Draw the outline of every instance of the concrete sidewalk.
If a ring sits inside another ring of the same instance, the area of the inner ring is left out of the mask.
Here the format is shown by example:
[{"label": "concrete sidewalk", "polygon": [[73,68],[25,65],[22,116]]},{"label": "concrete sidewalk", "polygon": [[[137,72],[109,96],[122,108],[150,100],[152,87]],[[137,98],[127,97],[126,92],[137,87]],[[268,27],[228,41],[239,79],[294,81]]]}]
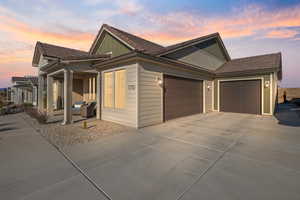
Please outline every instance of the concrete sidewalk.
[{"label": "concrete sidewalk", "polygon": [[105,199],[79,172],[75,170],[73,166],[52,146],[43,139],[24,119],[24,114],[15,114],[0,117],[0,158],[1,162],[0,167],[0,199],[10,200],[17,199],[28,199],[32,200],[37,199],[49,200],[62,199]]}]

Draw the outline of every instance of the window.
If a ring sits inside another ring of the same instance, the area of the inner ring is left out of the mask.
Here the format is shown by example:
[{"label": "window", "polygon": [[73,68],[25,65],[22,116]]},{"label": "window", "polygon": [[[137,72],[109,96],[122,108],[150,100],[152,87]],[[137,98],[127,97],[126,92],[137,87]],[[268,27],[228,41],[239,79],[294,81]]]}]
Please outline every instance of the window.
[{"label": "window", "polygon": [[110,73],[104,73],[104,107],[111,108],[112,108],[114,104],[113,99],[113,72],[108,72]]},{"label": "window", "polygon": [[120,70],[115,72],[115,108],[124,108],[125,106],[125,72],[127,71],[123,70]]},{"label": "window", "polygon": [[119,71],[112,72],[108,72],[104,73],[104,107],[109,108],[116,108],[121,109],[125,107],[125,94],[126,90],[125,83],[126,70],[117,70]]}]

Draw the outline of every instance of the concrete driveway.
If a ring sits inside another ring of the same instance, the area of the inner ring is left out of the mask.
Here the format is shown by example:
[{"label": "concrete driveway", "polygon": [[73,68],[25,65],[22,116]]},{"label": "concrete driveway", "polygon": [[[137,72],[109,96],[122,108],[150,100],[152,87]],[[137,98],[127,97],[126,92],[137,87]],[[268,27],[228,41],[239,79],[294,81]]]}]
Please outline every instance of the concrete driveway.
[{"label": "concrete driveway", "polygon": [[0,116],[0,199],[7,200],[23,199],[34,200],[50,200],[73,199],[105,199],[103,195],[96,190],[57,150],[43,139],[26,121],[25,114],[14,114],[16,115]]},{"label": "concrete driveway", "polygon": [[[50,145],[34,133],[29,133],[32,129],[26,128],[27,134],[23,131],[7,132],[0,132],[0,155],[1,161],[0,170],[0,194],[6,195],[7,199],[19,199],[23,197],[30,199],[84,199],[103,199],[104,197],[98,189],[102,189],[114,200],[157,200],[221,199],[225,200],[240,199],[300,199],[300,119],[292,105],[284,105],[281,109],[277,118],[269,116],[261,116],[227,113],[213,113],[196,115],[175,120],[155,126],[144,128],[134,132],[119,134],[96,141],[84,144],[80,144],[66,147],[63,151],[75,162],[94,185],[83,176]],[[8,162],[3,165],[2,159]]]},{"label": "concrete driveway", "polygon": [[65,151],[91,178],[109,194],[112,199],[121,200],[126,199],[130,200],[139,199],[147,200],[204,199],[250,199],[300,199],[300,120],[294,111],[291,111],[292,106],[282,107],[280,114],[280,125],[276,118],[269,116],[265,117],[261,116],[226,113],[215,113],[196,115],[171,121],[164,124],[145,128],[133,133],[126,133],[92,143],[68,147]]}]

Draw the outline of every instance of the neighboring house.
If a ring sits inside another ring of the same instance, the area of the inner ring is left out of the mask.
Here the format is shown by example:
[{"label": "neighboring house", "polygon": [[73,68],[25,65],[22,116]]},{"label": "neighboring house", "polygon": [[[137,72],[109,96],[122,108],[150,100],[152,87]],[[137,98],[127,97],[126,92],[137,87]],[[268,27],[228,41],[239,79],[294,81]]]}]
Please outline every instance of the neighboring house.
[{"label": "neighboring house", "polygon": [[[262,115],[270,115],[274,113],[277,90],[277,82],[281,79],[282,71],[281,53],[277,53],[236,59],[231,59],[218,33],[208,35],[166,47],[159,45],[108,25],[104,24],[101,28],[88,53],[86,52],[37,42],[32,65],[39,68],[39,103],[43,98],[43,87],[47,79],[47,110],[50,114],[53,109],[53,82],[59,80],[63,86],[64,90],[55,94],[57,98],[62,97],[64,104],[64,124],[72,122],[71,107],[75,100],[87,100],[91,99],[97,101],[97,118],[115,122],[137,128],[160,123],[175,118],[200,113],[204,113],[213,111],[247,113]],[[40,109],[44,109],[40,102]]]},{"label": "neighboring house", "polygon": [[37,100],[38,77],[30,76],[26,76],[22,77],[12,77],[11,82],[12,80],[12,87],[10,87],[10,101],[11,101],[15,104],[19,105],[20,104],[29,103],[35,106],[37,106],[38,101]]}]

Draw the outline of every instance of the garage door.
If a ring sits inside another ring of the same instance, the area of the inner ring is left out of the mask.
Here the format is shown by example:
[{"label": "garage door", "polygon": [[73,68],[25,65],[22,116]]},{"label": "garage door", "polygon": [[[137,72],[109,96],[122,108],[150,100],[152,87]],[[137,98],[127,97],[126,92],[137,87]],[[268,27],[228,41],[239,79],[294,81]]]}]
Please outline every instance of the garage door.
[{"label": "garage door", "polygon": [[228,81],[220,82],[220,111],[227,112],[245,113],[254,114],[261,114],[261,81],[259,80],[249,80],[245,81]]},{"label": "garage door", "polygon": [[203,98],[202,93],[203,89],[203,85],[202,81],[182,78],[171,76],[164,75],[164,120],[168,120],[189,115],[203,112]]}]

